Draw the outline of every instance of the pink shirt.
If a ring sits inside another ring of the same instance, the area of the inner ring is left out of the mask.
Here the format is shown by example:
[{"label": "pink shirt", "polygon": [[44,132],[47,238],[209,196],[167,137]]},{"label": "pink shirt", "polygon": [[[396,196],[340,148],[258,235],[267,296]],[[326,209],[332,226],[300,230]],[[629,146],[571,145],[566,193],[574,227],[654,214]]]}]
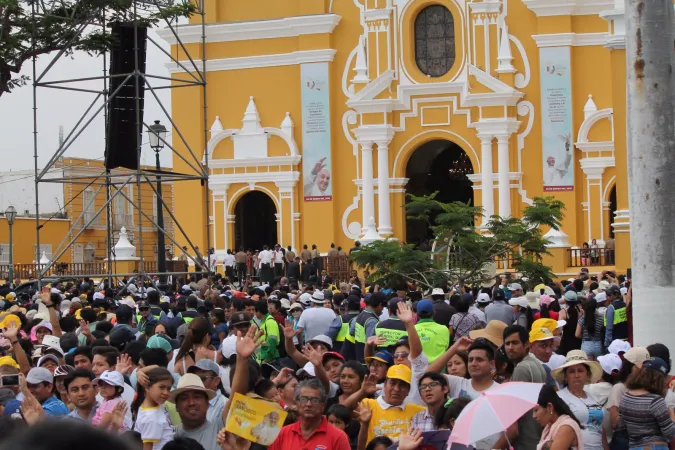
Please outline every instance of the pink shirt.
[{"label": "pink shirt", "polygon": [[[112,413],[116,405],[122,400],[121,397],[117,397],[111,400],[104,400],[102,404],[99,407],[95,415],[92,419],[92,423],[95,427],[101,422],[104,413]],[[123,422],[119,430],[120,433],[126,431],[126,427]]]}]

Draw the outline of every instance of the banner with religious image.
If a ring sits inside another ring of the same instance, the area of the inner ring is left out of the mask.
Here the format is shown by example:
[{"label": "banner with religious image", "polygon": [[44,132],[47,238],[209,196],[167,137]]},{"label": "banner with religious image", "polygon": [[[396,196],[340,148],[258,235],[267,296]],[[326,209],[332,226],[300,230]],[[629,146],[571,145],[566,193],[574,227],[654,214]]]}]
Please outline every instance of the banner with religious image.
[{"label": "banner with religious image", "polygon": [[226,425],[226,430],[236,435],[258,444],[265,446],[271,445],[278,436],[286,418],[287,413],[278,406],[268,401],[255,399],[236,393],[233,398],[229,416]]},{"label": "banner with religious image", "polygon": [[540,49],[540,72],[542,133],[543,179],[544,191],[572,191],[574,187],[574,179],[572,123],[571,68],[570,47],[545,47]]},{"label": "banner with religious image", "polygon": [[331,166],[330,112],[329,97],[329,78],[328,63],[301,64],[302,133],[302,149],[304,201],[332,201]]}]

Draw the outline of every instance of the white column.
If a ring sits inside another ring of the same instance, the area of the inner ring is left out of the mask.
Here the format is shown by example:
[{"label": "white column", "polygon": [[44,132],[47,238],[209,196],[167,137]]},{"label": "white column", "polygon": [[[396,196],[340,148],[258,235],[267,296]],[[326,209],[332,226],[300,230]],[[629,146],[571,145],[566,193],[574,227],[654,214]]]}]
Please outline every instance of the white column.
[{"label": "white column", "polygon": [[372,142],[361,142],[362,152],[362,233],[366,232],[367,225],[371,217],[374,217],[374,198],[373,173]]},{"label": "white column", "polygon": [[497,136],[498,146],[498,171],[499,207],[499,215],[503,218],[511,217],[511,207],[509,169],[509,135],[501,135]]},{"label": "white column", "polygon": [[492,166],[492,144],[493,136],[487,135],[479,135],[479,139],[481,140],[481,176],[482,187],[481,185],[483,214],[484,214],[483,225],[486,225],[489,221],[491,216],[494,215],[494,197],[493,193]]},{"label": "white column", "polygon": [[388,142],[378,142],[378,204],[379,226],[378,231],[383,236],[392,235],[390,201],[389,172],[389,157]]}]

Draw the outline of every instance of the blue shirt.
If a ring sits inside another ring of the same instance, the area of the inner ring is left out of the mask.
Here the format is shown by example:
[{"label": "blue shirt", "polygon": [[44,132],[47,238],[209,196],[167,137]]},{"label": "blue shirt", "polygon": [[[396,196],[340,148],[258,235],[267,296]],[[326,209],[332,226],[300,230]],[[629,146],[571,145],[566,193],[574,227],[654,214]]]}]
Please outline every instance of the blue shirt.
[{"label": "blue shirt", "polygon": [[70,411],[66,405],[62,401],[58,399],[54,396],[53,396],[43,402],[42,407],[46,415],[54,417],[57,416],[64,416],[69,415]]},{"label": "blue shirt", "polygon": [[228,328],[227,324],[223,323],[221,323],[215,330],[212,334],[211,344],[217,349],[220,349],[221,342],[219,336],[219,332],[224,332],[225,333],[225,337],[227,337]]},{"label": "blue shirt", "polygon": [[[80,415],[78,412],[77,408],[68,414],[68,417],[74,419],[82,421],[84,421],[84,420]],[[92,409],[87,419],[87,423],[91,423],[92,419],[93,419],[97,412],[98,407],[97,403]]]}]

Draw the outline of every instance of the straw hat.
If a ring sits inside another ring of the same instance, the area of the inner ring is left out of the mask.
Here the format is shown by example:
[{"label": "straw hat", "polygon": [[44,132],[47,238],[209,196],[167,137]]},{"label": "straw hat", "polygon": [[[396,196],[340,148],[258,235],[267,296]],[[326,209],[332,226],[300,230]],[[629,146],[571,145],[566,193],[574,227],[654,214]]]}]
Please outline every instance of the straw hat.
[{"label": "straw hat", "polygon": [[177,397],[181,394],[188,391],[196,391],[205,393],[209,401],[213,399],[216,395],[215,391],[205,388],[201,378],[197,375],[188,373],[181,377],[176,390],[170,391],[168,402],[175,403]]},{"label": "straw hat", "polygon": [[494,344],[495,346],[500,347],[503,343],[503,333],[507,326],[504,322],[497,320],[490,320],[484,329],[477,330],[473,330],[469,332],[469,337],[472,339],[484,338]]},{"label": "straw hat", "polygon": [[567,353],[565,363],[550,373],[557,382],[563,384],[564,382],[564,370],[569,367],[580,364],[585,364],[590,369],[591,375],[589,383],[597,383],[602,377],[603,371],[601,365],[596,361],[590,361],[584,351],[580,350],[572,350]]}]

